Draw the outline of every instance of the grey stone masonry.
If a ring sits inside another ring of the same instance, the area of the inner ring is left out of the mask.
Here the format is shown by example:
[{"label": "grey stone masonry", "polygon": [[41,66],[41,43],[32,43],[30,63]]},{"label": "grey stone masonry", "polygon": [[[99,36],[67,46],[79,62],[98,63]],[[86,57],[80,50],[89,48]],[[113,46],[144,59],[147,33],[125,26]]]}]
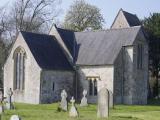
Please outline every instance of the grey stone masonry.
[{"label": "grey stone masonry", "polygon": [[56,102],[61,100],[61,92],[64,88],[65,89],[68,95],[68,99],[70,99],[73,94],[74,90],[73,92],[73,84],[74,76],[74,72],[70,71],[47,71],[43,70],[41,74],[41,86],[40,99],[40,103],[49,103]]}]

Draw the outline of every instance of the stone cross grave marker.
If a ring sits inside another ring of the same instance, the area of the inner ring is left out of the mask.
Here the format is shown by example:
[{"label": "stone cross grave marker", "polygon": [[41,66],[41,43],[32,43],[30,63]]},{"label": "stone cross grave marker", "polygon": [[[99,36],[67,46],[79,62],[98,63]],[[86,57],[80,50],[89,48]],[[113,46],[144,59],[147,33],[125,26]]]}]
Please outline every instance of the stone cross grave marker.
[{"label": "stone cross grave marker", "polygon": [[62,110],[67,111],[67,106],[68,108],[67,103],[67,99],[66,101],[67,95],[67,94],[65,90],[62,90],[61,94],[61,98],[60,107]]},{"label": "stone cross grave marker", "polygon": [[109,116],[109,94],[108,90],[104,87],[101,89],[100,90],[98,93],[98,106],[97,117],[102,118],[108,118]]},{"label": "stone cross grave marker", "polygon": [[87,90],[83,90],[83,98],[81,100],[80,106],[85,107],[83,106],[88,106],[86,95],[87,95]]},{"label": "stone cross grave marker", "polygon": [[78,115],[78,113],[74,104],[75,102],[75,100],[73,96],[70,101],[72,103],[71,106],[69,113],[69,116],[72,117],[77,117]]},{"label": "stone cross grave marker", "polygon": [[21,120],[19,116],[17,115],[12,115],[10,118],[10,120]]}]

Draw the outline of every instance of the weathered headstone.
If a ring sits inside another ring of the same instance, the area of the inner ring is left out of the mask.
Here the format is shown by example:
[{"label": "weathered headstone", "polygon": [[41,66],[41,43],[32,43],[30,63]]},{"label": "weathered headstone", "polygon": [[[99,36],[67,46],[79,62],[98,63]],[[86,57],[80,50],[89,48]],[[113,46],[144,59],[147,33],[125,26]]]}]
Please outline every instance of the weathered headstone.
[{"label": "weathered headstone", "polygon": [[85,107],[83,106],[88,106],[86,95],[87,95],[87,90],[84,90],[83,93],[83,98],[81,100],[80,106]]},{"label": "weathered headstone", "polygon": [[158,96],[156,96],[155,99],[158,99]]},{"label": "weathered headstone", "polygon": [[19,116],[17,115],[12,115],[10,119],[11,120],[21,120]]},{"label": "weathered headstone", "polygon": [[114,105],[113,100],[113,95],[112,91],[109,91],[109,107],[112,108],[113,108]]},{"label": "weathered headstone", "polygon": [[1,90],[0,92],[0,101],[2,104],[3,100],[3,94]]},{"label": "weathered headstone", "polygon": [[11,110],[11,108],[12,108],[10,103],[6,103],[5,106],[6,111],[7,110]]},{"label": "weathered headstone", "polygon": [[68,108],[67,103],[67,99],[66,101],[67,95],[67,94],[65,90],[62,90],[61,94],[61,98],[60,107],[62,110],[67,111],[67,106]]},{"label": "weathered headstone", "polygon": [[109,94],[108,90],[104,87],[101,89],[100,90],[98,93],[98,107],[97,116],[100,118],[108,118],[109,116]]},{"label": "weathered headstone", "polygon": [[77,117],[78,115],[78,113],[74,104],[75,102],[75,100],[73,96],[70,101],[72,104],[69,112],[69,116],[72,117]]},{"label": "weathered headstone", "polygon": [[3,111],[4,112],[3,99],[3,94],[1,90],[0,92],[0,104],[1,102],[0,109],[0,115]]},{"label": "weathered headstone", "polygon": [[3,111],[4,113],[4,109],[3,105],[0,105],[0,113],[1,115]]}]

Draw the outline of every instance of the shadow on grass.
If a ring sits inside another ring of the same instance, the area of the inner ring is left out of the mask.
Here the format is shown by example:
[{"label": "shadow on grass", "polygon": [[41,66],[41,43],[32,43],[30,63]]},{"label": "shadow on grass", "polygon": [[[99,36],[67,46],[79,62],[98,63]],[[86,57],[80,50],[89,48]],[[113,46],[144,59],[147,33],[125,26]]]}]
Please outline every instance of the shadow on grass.
[{"label": "shadow on grass", "polygon": [[150,99],[149,98],[148,103],[147,105],[154,106],[160,106],[160,99]]},{"label": "shadow on grass", "polygon": [[142,120],[144,119],[140,119],[136,117],[128,116],[115,116],[111,117],[111,119],[112,120],[112,118],[116,119],[117,120]]}]

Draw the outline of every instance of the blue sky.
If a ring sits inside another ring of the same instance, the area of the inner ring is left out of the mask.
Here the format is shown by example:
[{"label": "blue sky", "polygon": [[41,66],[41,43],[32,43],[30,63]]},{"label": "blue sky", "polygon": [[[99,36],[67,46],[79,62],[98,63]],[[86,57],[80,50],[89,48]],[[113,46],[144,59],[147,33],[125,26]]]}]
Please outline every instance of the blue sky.
[{"label": "blue sky", "polygon": [[[160,12],[160,0],[87,0],[85,1],[91,4],[95,5],[99,8],[101,9],[101,13],[102,13],[105,20],[106,21],[105,26],[105,27],[109,28],[112,23],[116,15],[120,8],[121,8],[126,11],[136,14],[141,19],[145,17],[148,17],[150,13],[156,12]],[[66,12],[69,7],[73,2],[75,0],[62,0],[62,4],[59,7],[63,9],[62,13],[60,17],[60,21],[62,21]],[[14,0],[0,0],[0,6],[12,1]]]}]

